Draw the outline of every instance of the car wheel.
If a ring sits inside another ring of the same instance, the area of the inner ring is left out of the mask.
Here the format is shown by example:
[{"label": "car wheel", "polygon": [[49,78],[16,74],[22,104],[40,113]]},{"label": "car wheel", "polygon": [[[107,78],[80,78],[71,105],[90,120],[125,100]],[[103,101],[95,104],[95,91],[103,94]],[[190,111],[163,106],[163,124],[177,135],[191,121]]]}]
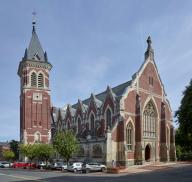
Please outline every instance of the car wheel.
[{"label": "car wheel", "polygon": [[101,168],[101,172],[104,172],[105,170],[105,168]]},{"label": "car wheel", "polygon": [[86,171],[84,172],[89,173],[90,171],[90,169],[86,169]]},{"label": "car wheel", "polygon": [[76,167],[73,171],[76,173],[77,171]]}]

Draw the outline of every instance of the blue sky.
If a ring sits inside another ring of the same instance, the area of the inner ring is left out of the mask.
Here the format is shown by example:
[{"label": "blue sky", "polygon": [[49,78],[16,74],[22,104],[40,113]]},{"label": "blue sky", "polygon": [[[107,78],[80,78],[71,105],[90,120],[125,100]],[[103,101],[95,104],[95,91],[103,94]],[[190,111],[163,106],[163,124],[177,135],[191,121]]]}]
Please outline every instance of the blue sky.
[{"label": "blue sky", "polygon": [[32,11],[37,11],[37,33],[41,42],[43,49],[47,51],[49,60],[53,66],[50,77],[52,104],[56,106],[63,106],[67,103],[74,103],[79,98],[83,99],[89,97],[91,92],[97,93],[106,89],[108,84],[112,87],[129,80],[143,62],[147,36],[151,34],[155,56],[155,60],[174,113],[177,109],[180,103],[182,92],[192,77],[192,1],[172,0],[147,0],[143,1],[135,0],[56,0],[27,0],[0,0],[0,20],[1,24],[0,29],[0,80],[1,84],[0,97],[0,141],[4,141],[14,139],[19,139],[19,105],[20,83],[17,74],[18,65],[30,40],[32,28],[31,23]]}]

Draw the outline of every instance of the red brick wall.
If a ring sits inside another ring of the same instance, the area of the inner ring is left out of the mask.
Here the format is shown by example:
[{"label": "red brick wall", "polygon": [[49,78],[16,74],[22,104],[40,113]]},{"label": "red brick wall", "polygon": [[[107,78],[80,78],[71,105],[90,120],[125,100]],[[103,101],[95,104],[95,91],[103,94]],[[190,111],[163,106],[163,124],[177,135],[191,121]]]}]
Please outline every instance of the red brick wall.
[{"label": "red brick wall", "polygon": [[[139,115],[139,113],[142,113],[144,108],[144,104],[146,104],[146,100],[153,94],[153,98],[156,105],[157,113],[159,117],[160,121],[160,131],[162,139],[163,142],[166,137],[165,126],[161,121],[162,119],[162,94],[163,90],[162,90],[160,81],[156,72],[153,64],[149,62],[145,68],[144,69],[140,77],[139,78],[139,89],[140,87],[139,94],[139,99],[140,105],[139,103],[140,108],[137,107],[137,102],[136,104],[137,98],[137,93],[136,89],[130,91],[124,101],[124,107],[126,114],[127,112],[125,119],[124,117],[124,122],[126,122],[128,118],[134,115],[135,120],[133,119],[135,123],[135,128],[136,134],[135,138],[137,142],[141,141],[142,134],[141,132],[142,120],[142,116]],[[165,115],[164,121],[171,120],[171,113],[166,102],[164,102],[165,104]],[[153,85],[149,85],[149,76],[153,78]],[[122,131],[122,130],[118,132],[119,133],[123,132]],[[120,140],[120,139],[121,138],[117,139]]]},{"label": "red brick wall", "polygon": [[[23,106],[21,110],[23,117],[20,119],[22,119],[21,123],[22,130],[26,130],[27,134],[28,135],[34,135],[35,132],[38,131],[41,133],[41,141],[45,143],[49,142],[48,141],[48,132],[50,129],[50,119],[51,121],[50,114],[51,109],[50,106],[50,97],[48,93],[44,91],[34,90],[29,90],[21,96],[23,96]],[[42,102],[40,101],[33,101],[33,94],[34,92],[38,92],[42,93]],[[34,137],[32,136],[28,136],[28,141],[28,142],[32,142],[34,141]],[[42,136],[45,135],[47,136]]]}]

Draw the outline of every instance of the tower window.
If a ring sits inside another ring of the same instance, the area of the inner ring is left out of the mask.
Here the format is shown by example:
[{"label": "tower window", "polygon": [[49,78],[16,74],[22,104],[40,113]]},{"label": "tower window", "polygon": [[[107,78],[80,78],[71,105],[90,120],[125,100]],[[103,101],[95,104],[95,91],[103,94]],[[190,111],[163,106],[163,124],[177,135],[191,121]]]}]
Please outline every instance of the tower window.
[{"label": "tower window", "polygon": [[42,73],[41,72],[38,76],[38,86],[39,88],[43,88],[44,86],[44,78]]},{"label": "tower window", "polygon": [[31,85],[32,87],[36,87],[37,85],[37,77],[35,72],[34,71],[31,75]]}]

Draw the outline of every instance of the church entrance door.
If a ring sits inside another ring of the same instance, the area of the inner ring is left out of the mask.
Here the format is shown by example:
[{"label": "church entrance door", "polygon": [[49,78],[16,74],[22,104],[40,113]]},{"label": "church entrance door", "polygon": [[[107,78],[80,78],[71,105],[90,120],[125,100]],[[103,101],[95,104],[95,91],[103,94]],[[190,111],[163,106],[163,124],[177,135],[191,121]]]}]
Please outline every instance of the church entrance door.
[{"label": "church entrance door", "polygon": [[150,157],[152,156],[150,156],[151,150],[149,144],[145,147],[145,161],[149,162],[150,161]]}]

